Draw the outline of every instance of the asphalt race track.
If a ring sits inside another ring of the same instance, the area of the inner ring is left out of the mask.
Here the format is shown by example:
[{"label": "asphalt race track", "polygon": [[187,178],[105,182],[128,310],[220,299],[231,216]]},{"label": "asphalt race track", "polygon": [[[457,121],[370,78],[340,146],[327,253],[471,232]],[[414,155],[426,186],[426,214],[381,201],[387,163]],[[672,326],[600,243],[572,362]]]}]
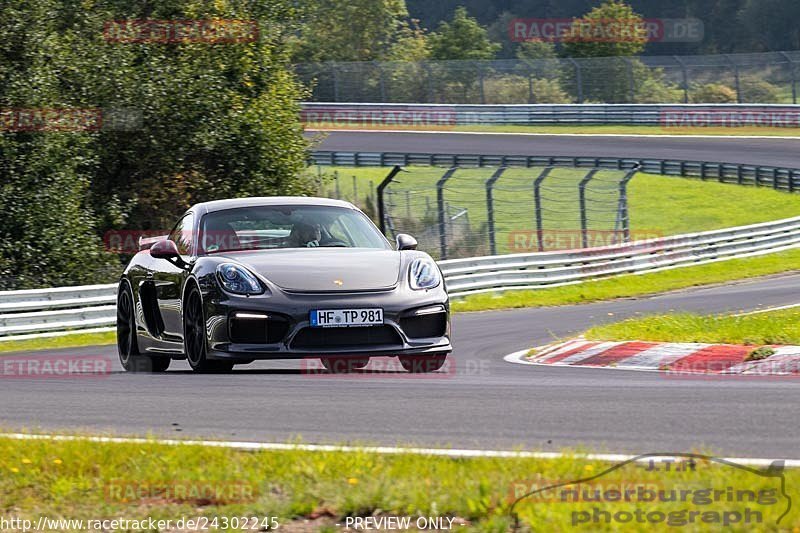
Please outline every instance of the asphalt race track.
[{"label": "asphalt race track", "polygon": [[[595,451],[630,453],[707,451],[728,456],[800,458],[800,434],[795,407],[800,404],[800,384],[796,379],[719,377],[681,378],[652,373],[513,365],[502,361],[504,355],[574,333],[597,322],[622,319],[633,314],[677,310],[720,312],[800,302],[800,274],[670,294],[646,299],[633,299],[579,306],[464,314],[454,315],[455,372],[432,376],[366,372],[350,376],[302,375],[299,362],[268,362],[239,367],[230,375],[193,375],[185,362],[175,362],[167,375],[133,375],[123,373],[117,362],[111,375],[63,379],[2,379],[0,383],[0,426],[5,430],[89,431],[245,440],[280,441],[298,437],[306,442],[405,444],[497,449],[520,447],[548,451],[578,446]],[[320,148],[336,150],[590,155],[663,157],[800,166],[800,141],[657,139],[440,135],[435,140],[423,135],[335,133]],[[37,357],[57,354],[117,356],[115,346],[18,355]]]},{"label": "asphalt race track", "polygon": [[[365,442],[392,445],[404,443],[494,449],[519,446],[552,451],[581,445],[600,451],[639,453],[656,452],[684,452],[700,448],[732,456],[797,458],[800,435],[795,408],[800,402],[800,383],[793,379],[759,378],[681,378],[641,372],[521,366],[501,361],[503,355],[577,331],[598,321],[623,318],[634,313],[679,309],[714,312],[740,309],[742,305],[778,305],[800,301],[800,276],[794,275],[743,284],[670,294],[655,298],[566,307],[455,315],[455,372],[434,376],[370,373],[347,376],[301,374],[299,362],[265,362],[237,368],[232,375],[193,375],[183,360],[165,375],[132,375],[123,373],[117,363],[113,375],[68,379],[6,379],[0,386],[0,425],[7,429],[88,430],[120,433],[247,440],[282,441],[299,436],[306,442],[326,443]],[[115,347],[67,350],[60,354],[100,354],[115,358]]]},{"label": "asphalt race track", "polygon": [[571,156],[670,159],[750,164],[785,167],[800,167],[800,139],[762,139],[608,136],[493,135],[489,134],[366,132],[338,132],[323,132],[324,138],[316,148],[320,150],[339,151],[443,153],[509,155]]}]

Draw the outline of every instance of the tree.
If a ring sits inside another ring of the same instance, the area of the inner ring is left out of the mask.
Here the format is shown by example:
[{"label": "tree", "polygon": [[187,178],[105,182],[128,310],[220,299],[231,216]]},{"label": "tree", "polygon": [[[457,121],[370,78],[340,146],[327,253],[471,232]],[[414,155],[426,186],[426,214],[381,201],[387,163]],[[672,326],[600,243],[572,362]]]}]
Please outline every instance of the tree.
[{"label": "tree", "polygon": [[491,41],[488,36],[487,30],[480,25],[477,20],[469,16],[466,8],[460,7],[455,10],[452,21],[448,22],[442,21],[436,31],[430,36],[431,48],[431,58],[439,60],[485,60],[494,58],[501,46]]},{"label": "tree", "polygon": [[606,0],[599,6],[594,8],[588,13],[582,17],[573,21],[569,35],[564,39],[563,54],[568,57],[598,57],[631,56],[641,53],[648,42],[643,18],[634,11],[632,7],[620,0]]},{"label": "tree", "polygon": [[738,17],[742,25],[746,28],[749,39],[750,50],[764,51],[773,50],[795,50],[800,48],[800,31],[796,22],[800,14],[800,4],[795,0],[747,0],[741,10]]},{"label": "tree", "polygon": [[404,21],[409,17],[404,0],[311,0],[308,4],[299,36],[294,46],[293,57],[294,62],[302,63],[332,61],[370,61],[384,58],[391,49],[397,37],[403,35]]},{"label": "tree", "polygon": [[[0,5],[0,19],[15,23],[0,25],[0,108],[82,108],[95,110],[107,118],[123,113],[135,117],[129,128],[107,122],[100,130],[62,132],[0,132],[3,170],[2,205],[51,204],[50,210],[1,209],[0,235],[3,269],[13,272],[36,271],[40,283],[65,277],[80,282],[80,271],[68,266],[86,260],[85,271],[102,266],[104,259],[89,265],[98,238],[110,229],[168,230],[178,215],[192,203],[226,197],[281,194],[303,194],[310,190],[298,175],[305,166],[307,147],[299,120],[299,103],[306,93],[290,72],[286,39],[294,30],[297,16],[293,0],[263,0],[245,7],[240,1],[218,0],[212,3],[182,0],[136,4],[110,0],[88,4],[65,0],[7,0]],[[125,43],[104,32],[107,22],[133,19],[170,20],[258,20],[260,31],[238,42],[215,43],[186,41]],[[56,238],[43,239],[34,229],[61,228],[67,248],[59,247]],[[35,251],[36,265],[28,263]],[[31,251],[26,256],[15,249]]]},{"label": "tree", "polygon": [[557,53],[554,44],[539,40],[533,40],[520,43],[516,53],[517,59],[530,60],[553,60],[557,58]]}]

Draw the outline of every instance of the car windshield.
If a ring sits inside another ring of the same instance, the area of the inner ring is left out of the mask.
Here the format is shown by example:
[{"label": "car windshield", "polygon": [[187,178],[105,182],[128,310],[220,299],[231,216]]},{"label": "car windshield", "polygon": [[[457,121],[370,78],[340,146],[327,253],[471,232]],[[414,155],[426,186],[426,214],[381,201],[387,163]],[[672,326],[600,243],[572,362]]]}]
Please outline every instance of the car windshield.
[{"label": "car windshield", "polygon": [[203,218],[200,233],[200,248],[203,253],[213,253],[242,250],[332,247],[390,249],[387,241],[363,213],[349,208],[325,206],[305,206],[260,206],[236,208],[209,213]]}]

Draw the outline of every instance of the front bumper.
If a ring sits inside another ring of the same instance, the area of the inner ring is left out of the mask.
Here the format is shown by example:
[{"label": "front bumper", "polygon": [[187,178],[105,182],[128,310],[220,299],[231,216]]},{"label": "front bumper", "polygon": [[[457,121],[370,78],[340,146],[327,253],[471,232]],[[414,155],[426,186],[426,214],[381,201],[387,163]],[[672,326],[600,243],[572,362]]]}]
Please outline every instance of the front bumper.
[{"label": "front bumper", "polygon": [[[243,360],[294,359],[325,356],[349,357],[413,355],[441,355],[451,353],[449,309],[449,300],[442,285],[434,289],[418,291],[400,287],[385,291],[337,293],[300,293],[284,291],[272,286],[268,294],[253,296],[238,296],[216,291],[204,295],[209,359]],[[355,309],[359,308],[383,308],[384,327],[333,328],[311,328],[309,318],[310,311],[316,309]],[[259,321],[265,325],[264,333],[258,342],[246,342],[259,334]],[[242,321],[250,321],[255,325],[243,335],[247,323]]]}]

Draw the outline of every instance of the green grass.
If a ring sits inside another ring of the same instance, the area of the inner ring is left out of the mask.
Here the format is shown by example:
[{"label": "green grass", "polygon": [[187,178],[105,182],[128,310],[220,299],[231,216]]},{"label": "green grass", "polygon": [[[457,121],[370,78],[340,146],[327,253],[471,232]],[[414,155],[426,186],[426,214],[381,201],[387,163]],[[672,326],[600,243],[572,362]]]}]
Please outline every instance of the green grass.
[{"label": "green grass", "polygon": [[[375,129],[389,130],[393,129],[404,130],[413,129],[431,131],[441,131],[445,133],[452,131],[484,132],[491,133],[527,133],[550,134],[579,134],[594,135],[611,134],[634,135],[707,135],[730,136],[800,136],[800,129],[794,128],[750,127],[727,128],[721,127],[668,128],[660,126],[608,125],[557,125],[537,126],[515,125],[491,125],[475,124],[473,125],[461,125],[450,128],[437,127],[423,128],[411,128],[403,127],[393,128],[389,126]],[[350,128],[337,126],[336,130],[357,129],[364,129],[363,126],[354,126]]]},{"label": "green grass", "polygon": [[[454,531],[508,531],[511,525],[510,508],[515,497],[534,488],[596,476],[614,465],[573,456],[557,459],[501,458],[452,459],[432,456],[300,451],[244,452],[188,445],[93,443],[86,441],[19,441],[0,437],[0,499],[4,519],[17,517],[35,520],[39,517],[78,519],[177,519],[183,517],[275,516],[285,531],[339,530],[333,526],[351,516],[458,517]],[[603,476],[592,485],[581,485],[584,490],[609,490],[623,483],[631,487],[648,486],[666,490],[696,487],[779,492],[779,478],[769,478],[702,459],[693,470],[648,472],[642,465],[628,465]],[[643,503],[567,503],[533,497],[517,506],[523,531],[572,531],[572,513],[598,508],[611,511],[743,510],[743,504]],[[772,504],[751,505],[764,513],[759,530],[776,530],[775,521],[786,508],[786,500],[779,496]],[[602,523],[583,527],[588,531],[653,531],[653,524],[627,524],[624,528]],[[787,471],[787,491],[794,497],[800,484],[800,471]],[[237,488],[236,492],[225,490],[220,497],[198,498],[193,489]],[[785,531],[800,523],[798,506],[780,523]],[[694,526],[689,531],[718,530],[718,526]],[[751,531],[754,526],[736,525],[734,531]]]},{"label": "green grass", "polygon": [[592,339],[615,340],[634,340],[676,342],[720,343],[729,344],[766,345],[800,344],[800,309],[788,309],[741,316],[715,315],[703,315],[684,313],[656,315],[630,319],[612,324],[593,327],[585,333],[586,337]]},{"label": "green grass", "polygon": [[800,249],[796,249],[757,257],[737,259],[639,275],[628,275],[568,286],[525,291],[509,291],[498,295],[492,294],[481,294],[455,300],[452,305],[453,311],[481,311],[497,309],[550,306],[587,303],[618,298],[645,296],[679,289],[733,281],[796,270],[800,264]]},{"label": "green grass", "polygon": [[0,341],[0,353],[4,353],[75,347],[92,346],[114,344],[116,343],[116,333],[112,331],[111,332],[89,333],[80,333],[60,336],[21,340],[14,340]]}]

